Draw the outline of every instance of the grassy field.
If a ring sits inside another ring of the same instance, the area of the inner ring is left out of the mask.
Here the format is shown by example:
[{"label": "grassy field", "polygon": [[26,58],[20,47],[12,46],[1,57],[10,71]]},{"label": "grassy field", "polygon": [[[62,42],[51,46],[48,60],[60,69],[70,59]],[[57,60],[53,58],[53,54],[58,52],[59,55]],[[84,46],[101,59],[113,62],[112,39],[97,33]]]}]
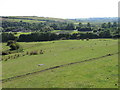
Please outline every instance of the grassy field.
[{"label": "grassy field", "polygon": [[[118,42],[117,40],[109,39],[94,39],[89,41],[83,40],[85,41],[77,40],[61,40],[57,41],[39,42],[20,42],[21,46],[25,49],[23,53],[29,52],[35,50],[45,50],[44,54],[34,55],[29,55],[21,56],[15,59],[10,59],[6,61],[2,61],[3,68],[3,79],[16,76],[18,75],[22,75],[27,73],[31,73],[37,71],[44,70],[44,69],[60,65],[69,64],[67,63],[82,61],[103,56],[107,54],[110,54],[118,52]],[[68,88],[66,87],[73,88],[118,88],[117,84],[118,78],[117,73],[118,75],[118,55],[116,54],[114,55],[95,60],[66,66],[47,71],[29,75],[22,77],[11,80],[13,81],[8,81],[3,83],[3,88]],[[3,50],[9,49],[8,48],[8,47],[4,45],[7,43],[3,43]],[[37,65],[40,64],[45,64],[41,66]]]},{"label": "grassy field", "polygon": [[45,21],[32,20],[29,20],[17,19],[6,19],[6,21],[13,22],[20,22],[20,21],[28,23],[36,23],[47,22]]},{"label": "grassy field", "polygon": [[20,36],[22,34],[31,34],[31,32],[16,32],[18,33],[14,35],[16,36]]},{"label": "grassy field", "polygon": [[[83,33],[87,33],[83,31],[84,32],[80,31],[77,31],[73,30],[75,31],[67,30],[54,30],[50,32],[54,33],[58,33],[65,34],[66,33],[70,34]],[[89,32],[90,32],[90,31],[89,30]]]},{"label": "grassy field", "polygon": [[[9,18],[4,18],[2,19],[3,21],[16,22],[20,22],[22,19],[22,22],[35,23],[41,23],[42,22],[43,23],[48,21],[52,21],[65,22],[77,22],[72,20],[66,19],[55,18],[49,17],[38,17],[34,16],[36,17],[32,16],[9,16]],[[1,17],[0,19],[1,20]]]}]

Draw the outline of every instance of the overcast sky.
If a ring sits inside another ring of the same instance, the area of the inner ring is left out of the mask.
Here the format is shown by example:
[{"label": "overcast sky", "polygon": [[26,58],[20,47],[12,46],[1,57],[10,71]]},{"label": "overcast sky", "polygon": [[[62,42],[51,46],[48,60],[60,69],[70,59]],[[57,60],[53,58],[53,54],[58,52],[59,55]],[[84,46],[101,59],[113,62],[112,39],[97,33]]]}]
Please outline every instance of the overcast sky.
[{"label": "overcast sky", "polygon": [[0,3],[0,16],[39,16],[48,17],[65,18],[80,18],[97,17],[117,17],[118,15],[118,1],[120,0],[1,0]]}]

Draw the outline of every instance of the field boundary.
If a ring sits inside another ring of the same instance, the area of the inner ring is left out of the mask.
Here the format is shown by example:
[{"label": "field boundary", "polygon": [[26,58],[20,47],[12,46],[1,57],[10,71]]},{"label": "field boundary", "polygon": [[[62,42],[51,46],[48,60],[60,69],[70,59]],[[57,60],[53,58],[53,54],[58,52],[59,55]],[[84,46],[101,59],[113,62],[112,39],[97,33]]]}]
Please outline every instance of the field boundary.
[{"label": "field boundary", "polygon": [[116,52],[118,53],[106,54],[106,55],[94,58],[88,59],[81,61],[73,62],[66,64],[56,66],[45,69],[38,71],[28,73],[21,75],[11,77],[4,79],[0,80],[1,83],[2,81],[2,83],[10,81],[14,79],[26,76],[38,73],[43,72],[54,69],[58,68],[63,67],[74,64],[83,63],[89,61],[97,60],[101,58],[103,58],[114,55],[120,53],[120,52]]}]

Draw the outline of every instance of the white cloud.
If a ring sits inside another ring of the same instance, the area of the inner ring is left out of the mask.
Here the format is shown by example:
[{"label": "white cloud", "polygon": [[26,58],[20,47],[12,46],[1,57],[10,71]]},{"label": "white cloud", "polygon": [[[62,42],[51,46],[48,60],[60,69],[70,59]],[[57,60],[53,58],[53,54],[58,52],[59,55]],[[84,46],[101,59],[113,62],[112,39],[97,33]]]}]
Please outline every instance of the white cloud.
[{"label": "white cloud", "polygon": [[118,15],[118,1],[120,0],[1,0],[0,3],[1,3],[0,8],[0,15],[3,16],[34,16],[32,15],[39,16],[51,17],[66,18],[73,18],[90,17],[117,17]]}]

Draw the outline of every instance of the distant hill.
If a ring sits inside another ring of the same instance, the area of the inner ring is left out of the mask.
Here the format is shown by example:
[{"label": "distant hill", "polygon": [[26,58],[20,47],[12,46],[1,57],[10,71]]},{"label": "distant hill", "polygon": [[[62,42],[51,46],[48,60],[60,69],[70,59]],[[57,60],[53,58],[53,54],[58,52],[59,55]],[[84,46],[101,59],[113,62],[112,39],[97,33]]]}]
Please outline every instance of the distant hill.
[{"label": "distant hill", "polygon": [[3,31],[8,32],[28,32],[35,31],[39,31],[44,32],[42,31],[46,32],[44,31],[59,30],[65,30],[71,26],[68,26],[77,22],[77,21],[66,19],[56,18],[46,17],[30,16],[4,16],[0,18],[0,22],[2,19],[2,27],[1,26],[0,28],[2,28],[2,32]]},{"label": "distant hill", "polygon": [[35,23],[42,22],[76,22],[74,20],[64,19],[57,18],[45,17],[31,16],[5,16],[7,17],[3,16],[2,19],[3,21],[7,20],[5,21],[18,22],[22,20],[24,22],[31,22]]},{"label": "distant hill", "polygon": [[105,18],[107,17],[103,18],[105,17],[97,18],[83,18],[69,19],[53,18],[49,17],[45,17],[31,16],[2,16],[4,17],[0,17],[0,22],[2,19],[2,25],[0,27],[1,30],[5,32],[25,32],[38,31],[45,32],[55,30],[75,30],[77,26],[77,30],[79,28],[78,24],[80,23],[78,22],[82,22],[84,29],[89,21],[91,25],[92,23],[92,27],[101,27],[101,24],[111,22],[117,22],[117,19],[119,18],[115,17],[111,17]]},{"label": "distant hill", "polygon": [[3,16],[2,19],[3,21],[18,22],[22,21],[25,22],[33,23],[46,22],[65,22],[70,23],[81,22],[86,23],[84,22],[89,22],[95,24],[103,23],[110,22],[118,22],[118,17],[103,17],[93,18],[95,17],[91,18],[82,18],[68,19],[54,18],[49,17],[45,17],[31,16],[5,16],[7,17]]},{"label": "distant hill", "polygon": [[81,18],[69,19],[72,20],[80,22],[85,22],[96,23],[100,23],[113,22],[117,22],[118,21],[118,17],[101,17],[97,18]]}]

